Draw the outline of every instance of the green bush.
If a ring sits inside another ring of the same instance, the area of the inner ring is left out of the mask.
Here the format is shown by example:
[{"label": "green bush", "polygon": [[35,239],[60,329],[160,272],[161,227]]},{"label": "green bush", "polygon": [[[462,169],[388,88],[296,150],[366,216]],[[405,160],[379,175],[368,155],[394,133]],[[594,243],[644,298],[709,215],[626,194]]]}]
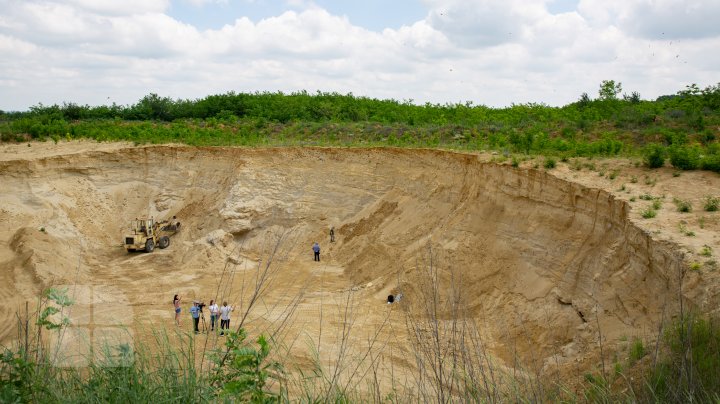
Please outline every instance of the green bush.
[{"label": "green bush", "polygon": [[700,252],[700,255],[707,257],[711,257],[712,255],[712,249],[710,246],[706,245],[705,244]]},{"label": "green bush", "polygon": [[247,335],[242,328],[239,333],[230,332],[225,342],[225,349],[218,350],[213,354],[212,359],[219,371],[211,378],[211,383],[219,388],[222,396],[234,398],[244,402],[262,403],[280,401],[279,396],[267,390],[266,384],[273,379],[277,379],[282,371],[282,366],[277,362],[269,360],[270,346],[265,337],[261,334],[257,340],[257,349],[244,341]]},{"label": "green bush", "polygon": [[694,147],[680,146],[672,146],[669,151],[671,164],[675,167],[684,170],[693,170],[699,168],[700,164],[700,154],[698,149]]},{"label": "green bush", "polygon": [[641,216],[646,219],[648,219],[653,218],[657,216],[657,211],[653,209],[650,207],[649,207],[641,212]]},{"label": "green bush", "polygon": [[556,163],[555,159],[551,158],[546,158],[544,162],[544,168],[550,170],[548,169],[552,169],[556,167]]},{"label": "green bush", "polygon": [[711,196],[707,196],[705,199],[704,204],[704,210],[709,212],[716,211],[720,208],[720,198],[715,197]]},{"label": "green bush", "polygon": [[707,170],[716,172],[720,172],[720,154],[715,154],[711,155],[707,155],[702,157],[700,161],[700,166],[703,170]]},{"label": "green bush", "polygon": [[675,198],[673,201],[677,208],[678,212],[687,213],[691,212],[692,208],[691,202],[682,200]]},{"label": "green bush", "polygon": [[647,167],[652,168],[658,168],[664,166],[665,156],[665,150],[661,145],[657,144],[652,144],[646,147],[644,155],[644,162]]},{"label": "green bush", "polygon": [[643,200],[651,201],[651,200],[655,199],[652,195],[646,194],[642,194],[641,196],[640,194],[640,199]]}]

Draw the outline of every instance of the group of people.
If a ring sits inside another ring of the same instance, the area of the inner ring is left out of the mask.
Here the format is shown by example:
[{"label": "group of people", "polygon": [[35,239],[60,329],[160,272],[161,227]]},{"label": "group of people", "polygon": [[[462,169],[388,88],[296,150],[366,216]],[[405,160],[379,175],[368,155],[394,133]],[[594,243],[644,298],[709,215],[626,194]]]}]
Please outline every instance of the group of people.
[{"label": "group of people", "polygon": [[[233,307],[228,305],[226,301],[224,301],[221,307],[216,304],[214,300],[210,300],[208,307],[210,314],[210,331],[214,332],[219,318],[220,332],[221,336],[230,331],[229,329],[230,323],[230,312],[233,311]],[[195,334],[199,334],[199,323],[202,316],[204,321],[204,315],[202,310],[205,304],[195,300],[189,310],[193,320],[194,330]],[[176,294],[173,299],[173,303],[175,312],[175,318],[176,326],[180,327],[181,301],[181,297]]]},{"label": "group of people", "polygon": [[[220,335],[224,335],[227,329],[229,333],[230,317],[230,313],[233,309],[232,306],[228,306],[226,301],[223,302],[223,306],[219,307],[214,300],[210,300],[208,307],[210,314],[210,331],[214,332],[218,319],[220,320]],[[193,319],[194,329],[195,334],[199,333],[199,324],[201,317],[205,319],[202,310],[205,305],[198,301],[193,301],[193,305],[189,309],[191,315]],[[180,327],[181,301],[181,297],[176,294],[173,299],[176,326]],[[320,261],[320,246],[316,241],[312,247],[314,254],[314,261]],[[334,227],[330,228],[330,242],[335,242],[335,236]],[[171,225],[180,225],[174,215]]]}]

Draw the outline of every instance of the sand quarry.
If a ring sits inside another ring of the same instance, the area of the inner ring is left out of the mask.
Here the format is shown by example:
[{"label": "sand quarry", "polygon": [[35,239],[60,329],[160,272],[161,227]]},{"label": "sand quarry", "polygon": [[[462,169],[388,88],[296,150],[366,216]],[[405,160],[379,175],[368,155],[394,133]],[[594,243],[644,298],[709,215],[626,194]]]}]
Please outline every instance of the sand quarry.
[{"label": "sand quarry", "polygon": [[[9,345],[16,337],[16,313],[23,311],[27,300],[32,306],[47,286],[68,285],[76,303],[70,313],[72,328],[86,342],[121,327],[136,338],[145,338],[149,329],[175,330],[171,300],[176,293],[183,297],[182,330],[190,331],[189,304],[193,299],[227,301],[236,308],[232,326],[236,326],[249,304],[259,274],[269,267],[261,293],[244,321],[248,331],[273,334],[290,360],[309,363],[316,354],[323,366],[350,374],[355,367],[338,364],[372,360],[381,379],[415,371],[420,365],[412,342],[429,315],[442,323],[457,317],[475,324],[484,350],[498,368],[577,375],[600,367],[600,334],[606,362],[622,361],[634,336],[652,342],[661,326],[677,315],[680,295],[687,306],[716,316],[720,307],[720,270],[715,270],[720,212],[703,212],[703,199],[709,195],[720,196],[720,176],[709,172],[683,172],[677,177],[672,169],[647,170],[628,160],[593,160],[596,169],[573,170],[567,162],[550,171],[542,170],[542,160],[528,161],[515,168],[491,153],[462,153],[428,150],[305,148],[198,148],[175,145],[141,146],[120,143],[48,142],[0,146],[0,320],[0,341]],[[167,249],[146,253],[127,253],[121,244],[131,219],[144,216],[165,217],[177,215],[183,226]],[[644,193],[663,199],[657,218],[643,219],[640,213],[652,203],[638,197]],[[673,197],[692,202],[692,213],[678,213]],[[422,310],[429,297],[437,295],[440,303],[432,315]],[[311,247],[316,240],[321,246],[321,263],[313,262]],[[387,295],[403,293],[402,301],[388,306]],[[219,343],[215,336],[200,335],[209,347]],[[334,226],[337,242],[329,243],[328,230]]]}]

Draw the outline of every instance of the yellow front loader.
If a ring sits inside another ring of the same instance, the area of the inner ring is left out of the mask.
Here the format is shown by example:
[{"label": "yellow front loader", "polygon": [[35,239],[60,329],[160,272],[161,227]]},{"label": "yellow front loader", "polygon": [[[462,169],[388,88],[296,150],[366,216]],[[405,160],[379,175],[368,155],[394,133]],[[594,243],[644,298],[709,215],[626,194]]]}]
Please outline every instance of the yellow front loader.
[{"label": "yellow front loader", "polygon": [[167,248],[170,243],[170,237],[178,231],[180,224],[177,222],[171,223],[166,220],[156,221],[152,218],[148,219],[136,219],[130,222],[130,232],[125,235],[124,240],[124,245],[127,251],[141,251],[152,252],[156,246],[162,249]]}]

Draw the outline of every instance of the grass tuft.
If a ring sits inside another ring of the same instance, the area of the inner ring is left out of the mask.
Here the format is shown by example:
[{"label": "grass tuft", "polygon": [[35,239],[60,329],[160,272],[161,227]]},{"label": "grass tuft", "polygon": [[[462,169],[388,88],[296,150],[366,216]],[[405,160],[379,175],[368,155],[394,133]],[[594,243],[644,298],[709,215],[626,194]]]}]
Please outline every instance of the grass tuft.
[{"label": "grass tuft", "polygon": [[641,212],[641,216],[645,219],[655,218],[657,216],[657,212],[656,210],[651,208],[652,207],[649,207],[647,208]]},{"label": "grass tuft", "polygon": [[690,202],[689,201],[681,200],[677,198],[674,198],[673,201],[676,206],[678,212],[687,213],[691,212],[692,210],[692,206]]}]

